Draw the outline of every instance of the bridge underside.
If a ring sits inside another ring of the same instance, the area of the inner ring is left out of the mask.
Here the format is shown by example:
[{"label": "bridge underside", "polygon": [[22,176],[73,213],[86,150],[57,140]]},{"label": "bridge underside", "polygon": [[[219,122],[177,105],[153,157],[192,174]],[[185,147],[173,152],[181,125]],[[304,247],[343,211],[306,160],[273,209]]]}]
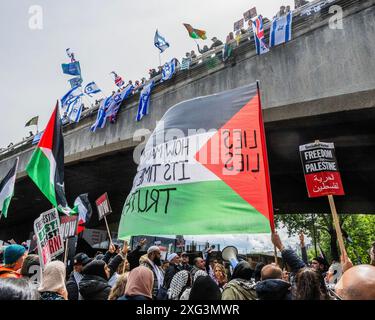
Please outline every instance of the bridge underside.
[{"label": "bridge underside", "polygon": [[[299,145],[312,142],[318,139],[325,142],[334,142],[336,146],[336,152],[344,186],[347,196],[336,198],[337,209],[341,213],[375,213],[375,203],[374,199],[375,189],[375,132],[374,128],[375,118],[375,107],[367,109],[329,114],[304,118],[267,123],[266,128],[274,206],[276,214],[295,213],[326,213],[330,211],[327,198],[315,199],[308,199],[298,149]],[[85,160],[65,166],[65,180],[68,202],[72,204],[76,196],[82,193],[88,193],[94,209],[93,217],[88,227],[97,228],[104,227],[102,222],[98,222],[94,200],[107,191],[114,213],[107,218],[112,230],[116,230],[120,217],[125,198],[130,190],[136,170],[136,165],[133,161],[132,149]],[[49,209],[50,205],[28,177],[19,180],[16,185],[15,194],[7,218],[0,221],[0,239],[9,239],[13,238],[18,241],[25,240],[31,231],[34,219],[42,212]]]}]

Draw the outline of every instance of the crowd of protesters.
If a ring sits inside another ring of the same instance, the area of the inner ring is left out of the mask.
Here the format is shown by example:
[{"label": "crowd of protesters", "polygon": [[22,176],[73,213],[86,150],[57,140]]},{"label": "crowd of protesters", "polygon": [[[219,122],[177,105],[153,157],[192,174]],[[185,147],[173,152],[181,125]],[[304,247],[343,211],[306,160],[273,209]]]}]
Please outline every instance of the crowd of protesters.
[{"label": "crowd of protesters", "polygon": [[347,256],[341,257],[341,264],[333,260],[330,268],[324,258],[316,257],[308,264],[303,236],[301,239],[302,258],[291,249],[285,248],[278,234],[274,233],[271,237],[272,243],[281,253],[283,264],[287,266],[283,271],[277,263],[265,264],[261,262],[253,269],[250,263],[244,260],[236,261],[234,265],[219,260],[212,255],[212,248],[206,250],[204,258],[197,256],[191,261],[188,253],[170,253],[164,262],[161,258],[161,249],[157,246],[150,246],[145,255],[142,250],[147,241],[142,239],[135,249],[130,252],[126,241],[122,248],[111,244],[107,252],[91,258],[86,253],[78,253],[74,258],[74,266],[69,276],[64,262],[56,260],[48,263],[43,269],[41,276],[36,272],[39,267],[39,255],[29,254],[25,245],[12,244],[6,247],[2,254],[3,263],[0,268],[0,300],[375,300],[375,242],[369,252],[372,264],[354,266]]}]

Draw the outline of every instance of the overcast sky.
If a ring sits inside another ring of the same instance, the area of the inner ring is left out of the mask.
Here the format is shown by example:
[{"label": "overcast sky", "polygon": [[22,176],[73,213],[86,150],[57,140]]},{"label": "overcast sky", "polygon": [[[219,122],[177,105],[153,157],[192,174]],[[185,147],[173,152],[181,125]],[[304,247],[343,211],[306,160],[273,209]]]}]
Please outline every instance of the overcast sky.
[{"label": "overcast sky", "polygon": [[[140,0],[136,1],[122,0],[66,0],[62,1],[42,0],[2,0],[0,4],[0,38],[2,43],[0,53],[1,68],[0,77],[1,116],[0,147],[5,147],[11,142],[15,143],[21,141],[33,127],[25,128],[24,124],[34,116],[39,115],[39,128],[43,130],[57,101],[70,89],[68,81],[70,77],[61,73],[61,63],[69,62],[64,49],[71,48],[81,65],[84,84],[94,80],[107,95],[116,88],[109,72],[115,71],[127,81],[147,77],[148,69],[158,66],[158,49],[154,48],[153,40],[156,28],[167,40],[171,46],[162,56],[162,63],[174,57],[180,59],[186,52],[196,48],[195,42],[189,38],[187,32],[182,23],[189,23],[194,27],[207,31],[208,40],[199,42],[210,46],[213,35],[224,41],[226,36],[233,28],[233,23],[241,18],[243,13],[255,5],[259,14],[272,19],[282,4],[293,6],[294,0],[233,0],[191,0],[187,1],[165,0]],[[272,249],[268,235],[258,236],[192,237],[198,241],[217,241],[223,245],[236,244],[243,250],[251,250]],[[29,29],[30,20],[35,18],[35,12],[29,12],[31,7],[37,5],[42,8],[43,29]],[[291,245],[296,242],[292,238]],[[282,237],[287,238],[284,232]]]},{"label": "overcast sky", "polygon": [[[39,126],[43,130],[57,100],[65,94],[70,87],[67,81],[70,77],[61,73],[61,63],[69,61],[64,50],[70,47],[80,62],[84,83],[95,81],[106,93],[110,93],[115,87],[109,73],[114,70],[126,80],[136,80],[147,76],[148,69],[158,65],[158,51],[152,43],[156,27],[172,46],[162,56],[163,63],[173,57],[181,58],[186,52],[196,48],[193,39],[190,39],[182,23],[190,23],[194,27],[206,30],[209,40],[214,36],[224,40],[233,27],[233,23],[241,18],[243,13],[255,5],[262,15],[272,19],[282,4],[293,6],[294,0],[233,0],[191,0],[187,1],[165,0],[140,0],[136,1],[120,0],[66,0],[62,1],[42,0],[5,0],[0,2],[0,38],[2,43],[0,53],[1,68],[0,77],[1,115],[0,147],[5,147],[11,142],[21,141],[33,127],[25,128],[24,124],[35,115],[40,115]],[[30,19],[36,18],[35,13],[29,13],[30,7],[38,4],[43,10],[43,30],[29,28]],[[210,40],[199,42],[210,44]]]}]

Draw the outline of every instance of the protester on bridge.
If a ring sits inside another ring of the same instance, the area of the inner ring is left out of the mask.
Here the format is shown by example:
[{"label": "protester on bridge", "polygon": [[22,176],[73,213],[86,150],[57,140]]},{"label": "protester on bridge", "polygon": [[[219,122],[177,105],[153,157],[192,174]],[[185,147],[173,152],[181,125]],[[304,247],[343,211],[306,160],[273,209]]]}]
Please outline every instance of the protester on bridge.
[{"label": "protester on bridge", "polygon": [[168,299],[171,300],[179,300],[182,294],[185,290],[191,286],[191,277],[190,273],[186,270],[182,270],[175,274],[172,279],[168,291]]},{"label": "protester on bridge", "polygon": [[222,300],[256,300],[255,284],[251,279],[253,271],[250,265],[247,261],[240,261],[234,269],[233,274],[230,281],[224,286],[222,294]]},{"label": "protester on bridge", "polygon": [[38,290],[41,295],[41,300],[68,300],[68,293],[65,284],[66,272],[66,268],[64,263],[60,261],[52,261],[46,265],[43,271],[43,275],[42,277],[41,284]]},{"label": "protester on bridge", "polygon": [[292,300],[291,290],[290,292],[291,285],[290,283],[282,279],[282,271],[280,267],[274,264],[270,264],[263,267],[261,273],[261,281],[256,284],[255,289],[257,296],[260,300]]},{"label": "protester on bridge", "polygon": [[201,54],[203,54],[209,51],[210,51],[210,50],[207,45],[204,45],[202,49],[200,49],[199,44],[197,44],[198,52]]},{"label": "protester on bridge", "polygon": [[153,289],[152,293],[153,299],[157,299],[156,298],[158,294],[160,289],[161,289],[164,282],[164,273],[160,266],[161,266],[161,253],[159,247],[155,246],[151,246],[147,251],[147,255],[146,256],[142,256],[140,260],[140,266],[143,266],[150,269],[152,271],[153,275]]},{"label": "protester on bridge", "polygon": [[153,296],[154,273],[147,267],[140,266],[131,271],[128,276],[128,278],[125,290],[125,295],[119,298],[118,300],[152,300]]},{"label": "protester on bridge", "polygon": [[85,266],[82,271],[83,277],[79,284],[79,291],[84,301],[85,300],[107,300],[109,296],[112,287],[108,284],[108,280],[110,277],[111,270],[104,261],[100,260],[94,260]]},{"label": "protester on bridge", "polygon": [[199,276],[194,282],[190,292],[189,299],[190,300],[221,300],[221,292],[218,286],[210,276]]},{"label": "protester on bridge", "polygon": [[79,293],[79,284],[83,277],[82,272],[82,271],[84,267],[85,266],[93,260],[87,256],[87,255],[83,253],[79,253],[74,256],[73,265],[74,263],[73,269],[66,284],[66,286],[68,293],[68,299],[71,300],[81,300],[82,298]]},{"label": "protester on bridge", "polygon": [[20,278],[21,279],[13,278],[5,278],[0,280],[0,301],[4,300],[8,301],[15,300],[40,300],[40,295],[37,289],[26,279]]},{"label": "protester on bridge", "polygon": [[128,272],[121,274],[117,279],[117,280],[114,286],[112,287],[108,300],[116,300],[125,294],[125,290],[127,282]]},{"label": "protester on bridge", "polygon": [[175,274],[176,274],[183,269],[181,268],[180,263],[180,258],[177,253],[172,253],[168,255],[167,259],[169,262],[169,266],[165,273],[164,280],[164,288],[168,289],[167,290],[170,288],[170,284]]},{"label": "protester on bridge", "polygon": [[[346,270],[336,286],[335,290],[339,297],[344,300],[375,300],[375,266],[369,265],[359,265],[350,268]],[[344,271],[345,269],[344,265],[343,267]]]},{"label": "protester on bridge", "polygon": [[184,251],[181,255],[181,268],[182,270],[186,270],[190,272],[192,269],[192,265],[189,264],[189,257],[187,253],[185,252]]},{"label": "protester on bridge", "polygon": [[19,272],[22,267],[24,261],[26,257],[27,253],[26,248],[21,245],[13,244],[6,247],[3,254],[4,265],[0,267],[0,278],[20,278],[23,276]]},{"label": "protester on bridge", "polygon": [[192,60],[198,59],[197,58],[197,56],[194,50],[191,50],[190,56]]},{"label": "protester on bridge", "polygon": [[210,40],[212,40],[213,44],[211,45],[210,50],[214,49],[221,46],[222,44],[223,46],[223,42],[215,37],[214,37]]}]

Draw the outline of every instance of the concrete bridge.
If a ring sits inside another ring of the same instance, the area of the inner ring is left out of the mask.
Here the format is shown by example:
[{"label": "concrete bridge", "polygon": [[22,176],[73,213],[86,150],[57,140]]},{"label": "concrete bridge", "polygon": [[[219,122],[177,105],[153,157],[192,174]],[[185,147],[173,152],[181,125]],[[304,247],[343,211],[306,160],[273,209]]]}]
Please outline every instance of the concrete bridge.
[{"label": "concrete bridge", "polygon": [[[274,203],[276,213],[317,213],[330,211],[326,199],[308,200],[298,150],[298,145],[318,140],[335,143],[346,195],[337,199],[338,210],[343,213],[375,213],[374,187],[375,182],[375,61],[375,0],[341,0],[330,4],[343,7],[343,29],[333,29],[328,25],[332,15],[328,7],[310,16],[301,16],[301,10],[294,12],[293,41],[274,48],[266,55],[256,56],[253,38],[242,43],[234,52],[233,60],[225,63],[215,58],[209,57],[195,67],[187,71],[181,71],[171,80],[157,86],[153,91],[149,115],[140,122],[135,121],[139,97],[135,95],[123,104],[116,124],[107,124],[105,128],[92,134],[89,129],[96,118],[96,112],[91,111],[77,124],[72,124],[64,126],[65,154],[65,184],[68,201],[71,205],[77,195],[88,192],[92,202],[107,190],[114,212],[108,219],[114,231],[119,220],[124,201],[131,187],[136,168],[133,158],[133,150],[140,142],[133,139],[134,133],[143,128],[152,131],[157,122],[170,107],[184,100],[215,93],[260,80],[261,84]],[[32,229],[32,222],[40,213],[50,208],[50,204],[26,175],[25,168],[34,148],[29,141],[16,148],[0,154],[0,177],[4,176],[11,166],[16,156],[20,157],[19,171],[14,198],[9,211],[9,218],[0,220],[0,239],[28,234]],[[90,225],[96,226],[98,222],[95,216]],[[265,31],[268,39],[269,29]]]}]

